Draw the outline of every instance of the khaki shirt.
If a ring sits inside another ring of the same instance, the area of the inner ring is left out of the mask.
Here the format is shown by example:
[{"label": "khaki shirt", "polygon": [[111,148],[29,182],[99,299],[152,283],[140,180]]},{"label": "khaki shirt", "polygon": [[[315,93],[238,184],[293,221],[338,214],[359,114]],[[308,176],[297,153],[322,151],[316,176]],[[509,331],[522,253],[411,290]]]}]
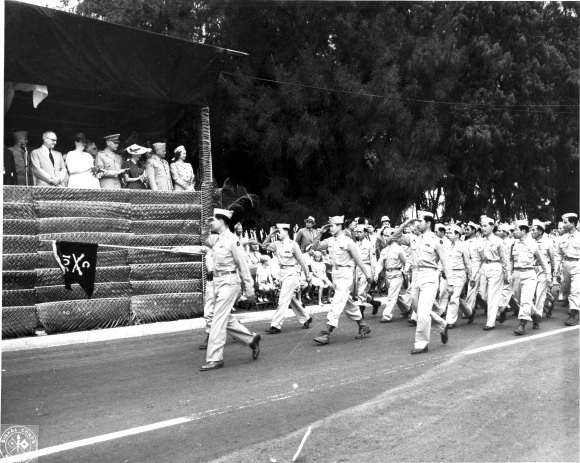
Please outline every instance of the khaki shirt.
[{"label": "khaki shirt", "polygon": [[565,258],[580,259],[580,232],[576,229],[571,233],[566,233],[561,236],[557,247],[556,258],[556,266],[557,272],[559,272],[562,260]]},{"label": "khaki shirt", "polygon": [[497,262],[501,264],[506,276],[509,272],[508,263],[508,257],[504,252],[504,244],[503,240],[495,235],[491,234],[489,236],[480,238],[477,242],[476,248],[477,258],[472,261],[474,278],[477,279],[482,264],[490,262]]},{"label": "khaki shirt", "polygon": [[551,273],[536,241],[529,237],[522,241],[517,239],[512,249],[513,268],[529,269],[534,267],[536,264],[536,260],[540,262],[540,264],[548,276]]},{"label": "khaki shirt", "polygon": [[429,269],[438,270],[438,264],[441,259],[443,268],[448,278],[451,274],[450,262],[447,258],[444,242],[431,231],[427,231],[419,236],[411,235],[403,235],[400,239],[400,244],[409,245],[411,250],[411,258],[416,268],[421,269],[427,268]]},{"label": "khaki shirt", "polygon": [[382,249],[377,263],[376,274],[378,275],[382,269],[400,269],[402,270],[406,262],[406,258],[404,250],[402,246],[396,243],[391,243]]},{"label": "khaki shirt", "polygon": [[360,241],[356,241],[361,259],[364,264],[368,265],[372,264],[371,260],[373,253],[372,246],[370,240],[364,238]]},{"label": "khaki shirt", "polygon": [[145,166],[150,187],[153,190],[172,191],[173,189],[170,170],[168,162],[164,159],[162,159],[156,155],[152,155],[146,162]]},{"label": "khaki shirt", "polygon": [[452,270],[465,270],[469,278],[471,277],[472,269],[471,261],[468,248],[465,242],[458,240],[454,243],[450,243],[449,253],[451,264]]},{"label": "khaki shirt", "polygon": [[[541,253],[545,260],[550,266],[554,266],[554,258],[553,258],[555,250],[554,251],[553,241],[547,236],[543,234],[542,239],[536,240]],[[539,271],[538,262],[536,262],[536,266]]]},{"label": "khaki shirt", "polygon": [[355,267],[355,261],[352,255],[354,253],[358,254],[358,250],[353,240],[345,234],[341,234],[337,237],[331,237],[319,242],[317,249],[320,250],[328,249],[331,264],[335,267]]},{"label": "khaki shirt", "polygon": [[287,237],[285,239],[271,242],[267,245],[267,249],[275,254],[279,262],[281,267],[294,267],[299,263],[304,269],[306,266],[300,248],[296,242]]}]

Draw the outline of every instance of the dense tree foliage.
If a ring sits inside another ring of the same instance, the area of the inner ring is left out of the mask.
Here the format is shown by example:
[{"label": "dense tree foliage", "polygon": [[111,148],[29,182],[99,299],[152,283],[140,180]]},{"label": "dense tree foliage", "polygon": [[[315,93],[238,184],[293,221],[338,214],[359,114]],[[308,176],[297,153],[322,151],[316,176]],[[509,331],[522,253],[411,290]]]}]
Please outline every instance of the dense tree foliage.
[{"label": "dense tree foliage", "polygon": [[211,103],[215,177],[242,184],[261,198],[257,214],[267,223],[282,219],[298,222],[307,215],[323,216],[339,213],[377,218],[385,213],[396,217],[410,205],[436,210],[438,199],[444,198],[445,216],[472,218],[497,211],[502,219],[523,215],[548,220],[565,211],[578,211],[578,118],[579,78],[578,7],[576,3],[471,2],[453,3],[236,2],[192,2],[185,0],[80,0],[75,12],[165,34],[249,52],[248,58],[228,58]]}]

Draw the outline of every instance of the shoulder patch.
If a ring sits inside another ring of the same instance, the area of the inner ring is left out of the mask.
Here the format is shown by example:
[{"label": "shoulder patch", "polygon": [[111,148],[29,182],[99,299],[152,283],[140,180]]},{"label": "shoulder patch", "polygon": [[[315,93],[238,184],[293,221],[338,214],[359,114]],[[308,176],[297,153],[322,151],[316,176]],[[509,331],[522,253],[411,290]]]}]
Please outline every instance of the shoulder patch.
[{"label": "shoulder patch", "polygon": [[239,240],[236,242],[237,246],[240,246],[240,241]]},{"label": "shoulder patch", "polygon": [[443,244],[443,240],[440,240],[440,244]]}]

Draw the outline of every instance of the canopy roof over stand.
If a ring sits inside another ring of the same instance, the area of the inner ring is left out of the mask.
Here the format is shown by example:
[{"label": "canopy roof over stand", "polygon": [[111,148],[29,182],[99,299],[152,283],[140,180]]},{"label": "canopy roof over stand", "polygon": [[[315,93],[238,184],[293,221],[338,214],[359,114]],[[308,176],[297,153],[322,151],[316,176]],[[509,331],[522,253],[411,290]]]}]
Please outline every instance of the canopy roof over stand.
[{"label": "canopy roof over stand", "polygon": [[32,138],[38,137],[46,130],[53,130],[61,137],[72,137],[79,130],[94,138],[119,131],[124,137],[135,131],[150,137],[161,136],[177,123],[188,108],[206,106],[212,88],[217,79],[223,56],[231,50],[191,42],[114,24],[65,12],[7,0],[5,4],[5,82],[45,85],[48,89],[48,96],[35,110],[30,92],[16,92],[11,107],[5,115],[5,131],[28,130]]}]

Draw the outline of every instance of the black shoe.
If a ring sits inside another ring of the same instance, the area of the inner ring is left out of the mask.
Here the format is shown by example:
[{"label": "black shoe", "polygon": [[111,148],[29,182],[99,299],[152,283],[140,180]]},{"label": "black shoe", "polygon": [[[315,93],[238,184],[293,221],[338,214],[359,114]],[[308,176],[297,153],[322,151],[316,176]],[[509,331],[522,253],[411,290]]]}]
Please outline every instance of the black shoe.
[{"label": "black shoe", "polygon": [[533,323],[533,330],[539,330],[540,328],[541,317],[539,314],[535,314],[531,316]]},{"label": "black shoe", "polygon": [[468,322],[466,323],[470,324],[473,323],[476,314],[475,307],[472,311],[472,313],[468,318],[467,316]]},{"label": "black shoe", "polygon": [[202,371],[206,371],[215,370],[223,367],[224,363],[223,359],[222,361],[214,361],[208,362],[201,366],[200,370]]},{"label": "black shoe", "polygon": [[506,319],[506,315],[507,309],[501,309],[498,320],[500,324],[501,323],[504,323]]},{"label": "black shoe", "polygon": [[273,334],[277,334],[281,333],[281,329],[279,329],[275,327],[271,326],[271,327],[265,330],[266,333],[271,335]]},{"label": "black shoe", "polygon": [[259,344],[261,339],[261,335],[259,334],[254,334],[254,336],[249,346],[252,350],[252,356],[253,360],[257,359],[260,353],[260,349]]},{"label": "black shoe", "polygon": [[355,336],[355,339],[362,339],[366,337],[371,331],[370,327],[367,325],[362,325],[360,326],[359,327],[359,331],[358,335]]},{"label": "black shoe", "polygon": [[495,326],[487,326],[487,325],[483,327],[483,330],[486,331],[490,331],[495,329]]},{"label": "black shoe", "polygon": [[408,323],[412,326],[417,326],[417,322],[416,320],[408,319]]},{"label": "black shoe", "polygon": [[442,333],[441,334],[441,341],[443,344],[447,344],[448,340],[448,331],[449,325],[446,325],[446,326]]},{"label": "black shoe", "polygon": [[517,329],[515,331],[514,329],[514,334],[520,336],[525,334],[525,322],[520,322]]},{"label": "black shoe", "polygon": [[376,315],[377,314],[379,309],[381,305],[382,304],[378,301],[372,300],[371,303],[373,307],[372,311],[372,315]]},{"label": "black shoe", "polygon": [[448,324],[447,327],[447,329],[453,329],[455,328],[455,324]]},{"label": "black shoe", "polygon": [[428,346],[426,346],[422,349],[413,348],[410,354],[417,354],[426,353],[428,350]]},{"label": "black shoe", "polygon": [[310,327],[311,322],[312,324],[313,319],[314,318],[310,317],[309,318],[303,325],[302,329],[309,329]]},{"label": "black shoe", "polygon": [[204,342],[197,347],[201,350],[207,350],[208,346],[209,335],[208,334]]}]

